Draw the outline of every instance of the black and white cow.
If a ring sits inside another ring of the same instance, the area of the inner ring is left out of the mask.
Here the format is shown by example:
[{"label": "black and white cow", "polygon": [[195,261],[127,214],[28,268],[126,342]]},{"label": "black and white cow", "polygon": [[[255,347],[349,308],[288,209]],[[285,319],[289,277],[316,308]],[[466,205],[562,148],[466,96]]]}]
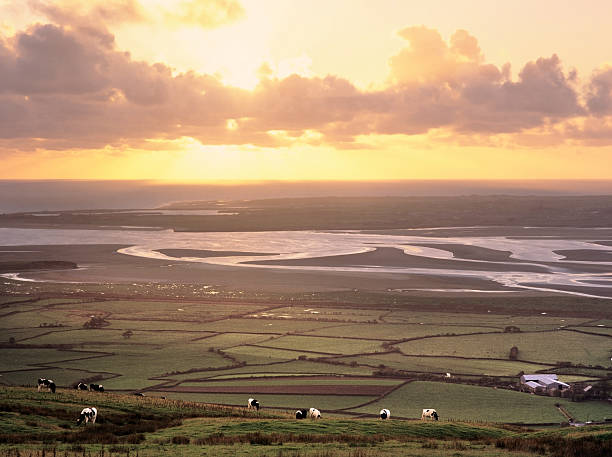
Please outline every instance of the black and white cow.
[{"label": "black and white cow", "polygon": [[312,419],[319,419],[321,418],[321,414],[319,410],[315,408],[310,408],[308,412],[308,416]]},{"label": "black and white cow", "polygon": [[423,409],[422,412],[421,420],[425,420],[427,418],[433,419],[437,421],[439,417],[435,409]]},{"label": "black and white cow", "polygon": [[380,418],[383,420],[390,418],[390,411],[387,409],[382,409],[379,414],[380,414]]},{"label": "black and white cow", "polygon": [[253,398],[249,398],[247,403],[248,409],[256,409],[258,412],[260,408],[260,406],[259,402],[255,399]]},{"label": "black and white cow", "polygon": [[88,386],[85,383],[79,382],[75,387],[76,390],[84,390],[84,391],[88,390]]},{"label": "black and white cow", "polygon": [[89,390],[91,391],[104,392],[104,388],[103,385],[99,384],[95,384],[91,383],[89,386]]},{"label": "black and white cow", "polygon": [[296,419],[304,419],[306,418],[308,414],[308,410],[306,409],[300,409],[296,411],[295,415]]},{"label": "black and white cow", "polygon": [[81,412],[79,417],[77,421],[77,425],[79,425],[84,422],[85,422],[85,424],[90,421],[95,424],[97,417],[97,409],[94,407],[85,407]]},{"label": "black and white cow", "polygon": [[53,380],[41,378],[39,378],[38,381],[38,390],[39,392],[44,389],[44,390],[48,390],[55,394],[56,389],[56,386]]}]

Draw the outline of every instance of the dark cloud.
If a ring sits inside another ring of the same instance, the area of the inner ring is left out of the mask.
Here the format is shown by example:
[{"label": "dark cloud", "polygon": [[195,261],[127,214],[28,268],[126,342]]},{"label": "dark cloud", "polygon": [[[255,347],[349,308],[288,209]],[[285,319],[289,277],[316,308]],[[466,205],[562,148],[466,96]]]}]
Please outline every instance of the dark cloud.
[{"label": "dark cloud", "polygon": [[80,40],[76,40],[61,29],[52,25],[39,25],[26,32],[19,33],[13,38],[12,49],[5,46],[0,52],[0,67],[3,71],[0,81],[0,92],[12,92],[27,95],[39,93],[89,93],[99,90],[108,84],[106,73],[107,64],[105,54],[109,48],[106,40],[99,40],[97,36],[82,35]]},{"label": "dark cloud", "polygon": [[589,109],[594,115],[599,116],[612,114],[612,67],[607,66],[596,71],[592,76],[587,95],[587,105]]}]

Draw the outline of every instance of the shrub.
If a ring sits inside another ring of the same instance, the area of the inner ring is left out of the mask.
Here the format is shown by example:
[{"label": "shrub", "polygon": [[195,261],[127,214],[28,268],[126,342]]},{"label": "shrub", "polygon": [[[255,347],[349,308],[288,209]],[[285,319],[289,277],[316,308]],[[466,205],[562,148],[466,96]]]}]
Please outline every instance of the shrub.
[{"label": "shrub", "polygon": [[509,357],[510,360],[517,360],[519,351],[517,346],[513,346],[510,350]]},{"label": "shrub", "polygon": [[172,438],[172,444],[190,444],[190,439],[188,436],[182,435],[177,435],[173,437]]}]

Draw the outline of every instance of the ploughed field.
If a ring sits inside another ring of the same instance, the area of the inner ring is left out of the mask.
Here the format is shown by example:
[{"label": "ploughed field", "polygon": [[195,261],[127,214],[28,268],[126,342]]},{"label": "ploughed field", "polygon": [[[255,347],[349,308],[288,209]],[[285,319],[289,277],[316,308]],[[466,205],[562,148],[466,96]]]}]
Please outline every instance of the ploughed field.
[{"label": "ploughed field", "polygon": [[[245,297],[241,299],[215,298],[111,298],[96,286],[83,286],[82,293],[68,296],[49,292],[43,297],[13,295],[0,298],[0,383],[10,386],[35,386],[37,378],[52,378],[60,388],[70,388],[80,381],[102,383],[108,393],[142,393],[146,396],[243,407],[249,397],[256,397],[263,407],[262,415],[271,408],[287,416],[298,408],[317,407],[324,417],[375,418],[382,407],[390,409],[393,419],[418,419],[423,408],[436,408],[443,422],[456,420],[533,424],[557,424],[568,421],[568,413],[575,421],[602,421],[612,418],[612,403],[600,401],[573,401],[569,398],[530,395],[517,391],[518,373],[557,373],[561,381],[601,387],[611,378],[612,320],[606,317],[607,302],[577,297],[552,297],[431,299],[363,296],[351,302],[343,295]],[[518,357],[509,360],[511,347],[518,347]]]}]

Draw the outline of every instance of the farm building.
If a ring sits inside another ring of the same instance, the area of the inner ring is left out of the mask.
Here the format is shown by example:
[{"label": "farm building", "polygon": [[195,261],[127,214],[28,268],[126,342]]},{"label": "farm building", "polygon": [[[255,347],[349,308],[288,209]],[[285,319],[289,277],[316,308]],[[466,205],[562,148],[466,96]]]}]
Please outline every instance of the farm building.
[{"label": "farm building", "polygon": [[563,391],[569,389],[571,386],[558,380],[557,374],[525,374],[520,377],[520,382],[521,390],[524,390],[535,393],[546,393],[551,394],[557,391]]}]

